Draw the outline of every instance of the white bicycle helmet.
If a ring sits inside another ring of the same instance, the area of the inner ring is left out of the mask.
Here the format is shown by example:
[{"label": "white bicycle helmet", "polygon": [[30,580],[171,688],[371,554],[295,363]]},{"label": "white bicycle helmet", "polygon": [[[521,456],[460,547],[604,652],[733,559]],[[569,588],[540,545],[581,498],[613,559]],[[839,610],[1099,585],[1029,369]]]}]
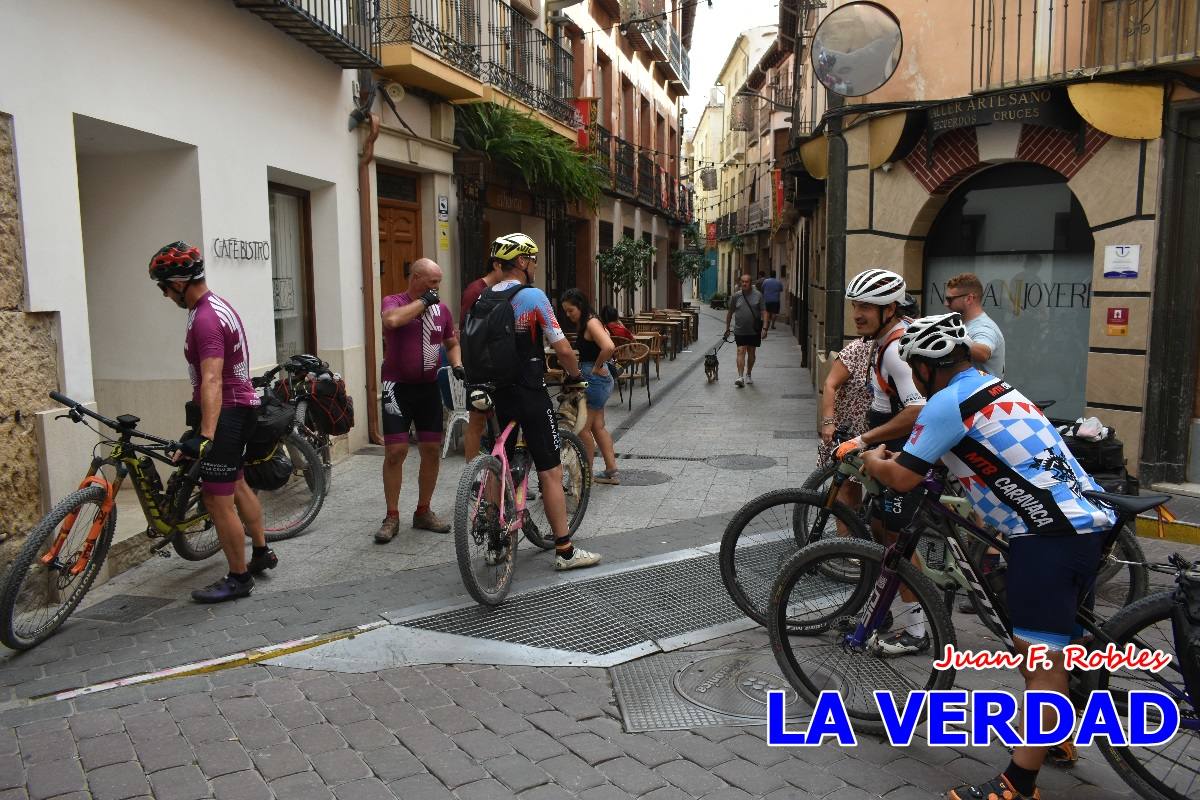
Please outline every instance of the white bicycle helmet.
[{"label": "white bicycle helmet", "polygon": [[958,345],[965,345],[968,334],[960,314],[954,312],[945,314],[920,318],[910,323],[905,334],[899,339],[899,356],[907,362],[916,357],[929,359],[939,366],[951,366],[955,361],[951,357]]},{"label": "white bicycle helmet", "polygon": [[853,278],[846,288],[845,295],[848,300],[883,306],[896,302],[903,303],[906,295],[906,287],[904,279],[892,271],[871,267]]}]

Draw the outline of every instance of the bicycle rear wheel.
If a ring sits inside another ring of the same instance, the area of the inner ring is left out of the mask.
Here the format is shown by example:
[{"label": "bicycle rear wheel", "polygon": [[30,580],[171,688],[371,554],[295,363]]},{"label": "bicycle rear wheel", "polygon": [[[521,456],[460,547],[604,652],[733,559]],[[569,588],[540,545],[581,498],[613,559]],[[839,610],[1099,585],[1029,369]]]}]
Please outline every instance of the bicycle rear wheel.
[{"label": "bicycle rear wheel", "polygon": [[[562,481],[566,503],[568,530],[573,536],[577,531],[587,510],[592,484],[592,471],[582,442],[575,433],[559,428],[561,438],[560,459],[563,472]],[[530,484],[536,488],[539,499],[532,501],[527,507],[523,531],[527,539],[536,546],[544,550],[554,549],[554,537],[540,497],[541,493],[540,478],[531,478]]]},{"label": "bicycle rear wheel", "polygon": [[303,531],[314,521],[322,506],[328,490],[324,462],[307,438],[293,430],[282,440],[293,467],[292,474],[287,483],[275,490],[258,490],[256,494],[262,506],[265,536],[268,542],[280,541],[294,537]]},{"label": "bicycle rear wheel", "polygon": [[[823,509],[824,496],[799,489],[783,489],[766,493],[752,500],[736,512],[722,536],[719,558],[722,580],[732,600],[749,618],[766,627],[770,593],[780,569],[806,542],[828,536],[841,536],[838,524],[845,527],[845,535],[870,540],[869,533],[857,515],[842,503],[835,503],[832,509]],[[808,520],[821,529],[814,531],[796,527],[796,520]]]},{"label": "bicycle rear wheel", "polygon": [[[117,508],[113,507],[105,521],[86,566],[77,574],[70,572],[80,559],[88,535],[106,497],[105,488],[92,484],[73,492],[56,505],[29,533],[20,551],[8,569],[0,593],[0,642],[15,650],[28,650],[48,638],[62,625],[78,605],[94,581],[108,552],[115,527]],[[73,514],[71,527],[55,561],[49,565],[42,564],[41,557],[56,539],[60,526]]]},{"label": "bicycle rear wheel", "polygon": [[1109,556],[1101,565],[1097,574],[1095,594],[1097,615],[1102,618],[1111,616],[1124,607],[1130,605],[1146,596],[1149,585],[1149,571],[1146,565],[1146,557],[1130,525],[1125,525],[1120,532]]},{"label": "bicycle rear wheel", "polygon": [[[769,612],[769,632],[772,648],[783,674],[806,702],[815,703],[821,691],[838,691],[857,730],[881,733],[884,729],[873,691],[888,690],[899,706],[913,689],[948,689],[954,682],[954,672],[933,669],[933,662],[942,655],[946,644],[956,644],[954,628],[936,587],[907,560],[897,562],[898,587],[895,596],[908,591],[919,611],[904,600],[889,609],[892,619],[890,628],[886,620],[860,649],[848,646],[847,637],[870,616],[873,590],[881,572],[885,549],[873,543],[851,539],[822,541],[804,548],[785,565],[772,590]],[[925,644],[910,654],[888,656],[883,649],[888,636],[904,633]],[[830,579],[829,574],[856,575],[853,581]]]},{"label": "bicycle rear wheel", "polygon": [[179,475],[179,485],[175,488],[173,520],[179,529],[172,539],[172,545],[177,554],[188,561],[202,561],[219,552],[221,547],[215,526],[204,508],[201,484],[199,478],[199,461],[186,472]]},{"label": "bicycle rear wheel", "polygon": [[510,590],[515,567],[516,548],[519,538],[505,531],[500,514],[502,500],[506,515],[516,513],[511,483],[503,473],[500,461],[491,455],[484,454],[474,458],[462,473],[456,495],[454,526],[455,548],[460,574],[469,593],[478,603],[495,606],[502,603]]},{"label": "bicycle rear wheel", "polygon": [[[1172,623],[1173,602],[1171,590],[1148,596],[1117,613],[1104,627],[1104,632],[1121,650],[1129,642],[1140,648],[1155,649],[1174,654],[1173,663],[1156,676],[1144,670],[1122,669],[1118,672],[1099,671],[1091,673],[1093,689],[1111,691],[1118,711],[1124,714],[1128,693],[1133,690],[1169,691],[1177,702],[1186,722],[1189,717],[1194,722],[1200,709],[1187,701]],[[1144,798],[1155,800],[1186,800],[1196,797],[1196,788],[1200,786],[1200,729],[1181,727],[1175,737],[1165,745],[1153,747],[1113,747],[1104,737],[1097,740],[1100,751],[1122,780]],[[1152,716],[1147,722],[1152,728],[1161,721]]]}]

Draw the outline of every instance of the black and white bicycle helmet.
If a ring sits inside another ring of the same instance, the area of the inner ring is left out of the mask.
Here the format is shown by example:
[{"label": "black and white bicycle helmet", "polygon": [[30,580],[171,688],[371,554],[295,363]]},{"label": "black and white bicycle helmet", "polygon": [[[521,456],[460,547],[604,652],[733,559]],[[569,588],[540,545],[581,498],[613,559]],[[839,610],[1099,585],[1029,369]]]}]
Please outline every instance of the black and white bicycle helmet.
[{"label": "black and white bicycle helmet", "polygon": [[846,299],[885,307],[893,302],[900,303],[904,301],[906,293],[905,280],[899,275],[886,269],[870,268],[852,278],[846,288]]},{"label": "black and white bicycle helmet", "polygon": [[948,367],[959,361],[953,356],[957,347],[966,344],[968,334],[960,314],[956,312],[946,314],[924,317],[911,322],[899,342],[899,353],[901,358],[907,362],[915,358],[927,359],[939,367]]}]

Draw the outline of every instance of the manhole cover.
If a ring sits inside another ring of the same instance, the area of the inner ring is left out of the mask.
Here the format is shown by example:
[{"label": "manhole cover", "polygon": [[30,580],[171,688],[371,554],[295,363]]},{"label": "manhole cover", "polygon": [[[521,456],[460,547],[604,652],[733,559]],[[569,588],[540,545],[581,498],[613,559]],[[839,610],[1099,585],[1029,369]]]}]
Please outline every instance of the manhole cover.
[{"label": "manhole cover", "polygon": [[670,476],[664,473],[652,470],[644,470],[634,469],[632,470],[622,469],[619,475],[621,485],[626,486],[649,486],[663,484],[672,480]]},{"label": "manhole cover", "polygon": [[756,470],[765,469],[776,465],[776,460],[769,457],[754,455],[733,454],[709,457],[706,461],[710,466],[720,469],[741,470]]},{"label": "manhole cover", "polygon": [[773,656],[768,654],[739,653],[708,657],[691,664],[677,673],[674,680],[674,688],[684,699],[703,708],[719,713],[748,718],[765,719],[769,692],[773,690],[785,691],[785,704],[789,705],[797,701],[797,695],[777,671]]},{"label": "manhole cover", "polygon": [[814,439],[818,436],[815,431],[796,431],[778,430],[773,432],[775,439]]},{"label": "manhole cover", "polygon": [[172,600],[156,597],[118,594],[85,609],[75,612],[75,617],[107,622],[130,622],[141,618],[169,604]]},{"label": "manhole cover", "polygon": [[790,394],[785,394],[781,395],[781,399],[812,399],[816,396],[812,393],[792,393]]}]

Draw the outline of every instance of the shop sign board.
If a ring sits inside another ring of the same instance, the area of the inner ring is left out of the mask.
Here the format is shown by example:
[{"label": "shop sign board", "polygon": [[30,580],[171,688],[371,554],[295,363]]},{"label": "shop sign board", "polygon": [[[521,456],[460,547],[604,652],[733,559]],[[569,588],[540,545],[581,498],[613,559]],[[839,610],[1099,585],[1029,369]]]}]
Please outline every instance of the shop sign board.
[{"label": "shop sign board", "polygon": [[1103,277],[1111,279],[1135,279],[1139,276],[1140,262],[1140,244],[1128,244],[1124,245],[1105,245]]},{"label": "shop sign board", "polygon": [[449,251],[450,247],[449,228],[449,222],[446,220],[438,220],[438,250]]},{"label": "shop sign board", "polygon": [[218,237],[213,240],[210,256],[214,258],[251,261],[270,261],[270,243],[266,241],[246,241],[234,238],[224,238]]},{"label": "shop sign board", "polygon": [[437,216],[438,220],[448,220],[449,208],[449,200],[447,195],[438,195],[437,200]]},{"label": "shop sign board", "polygon": [[1017,122],[1073,130],[1078,128],[1079,118],[1063,89],[1053,88],[998,92],[949,101],[926,109],[929,142],[953,130],[1002,122]]},{"label": "shop sign board", "polygon": [[1128,307],[1111,307],[1107,309],[1107,335],[1112,336],[1124,336],[1128,335],[1129,311]]}]

